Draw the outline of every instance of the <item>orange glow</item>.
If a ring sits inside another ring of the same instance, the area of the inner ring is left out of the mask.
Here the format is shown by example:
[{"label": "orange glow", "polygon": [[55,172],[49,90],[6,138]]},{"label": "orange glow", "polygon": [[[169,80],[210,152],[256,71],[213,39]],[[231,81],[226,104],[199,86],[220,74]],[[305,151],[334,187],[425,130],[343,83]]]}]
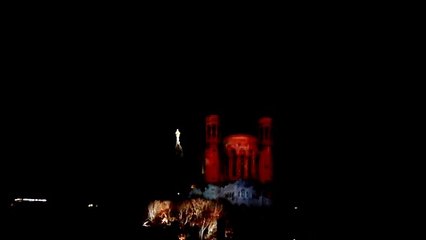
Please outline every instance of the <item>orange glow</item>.
[{"label": "orange glow", "polygon": [[[177,222],[182,230],[183,229],[194,227],[199,230],[199,235],[200,239],[211,239],[216,236],[217,230],[217,220],[223,216],[223,205],[217,201],[199,198],[197,199],[192,199],[186,200],[178,204],[175,204],[170,201],[165,201],[155,200],[148,205],[148,220],[142,225],[145,227],[149,227],[152,225],[165,225],[170,226],[173,222]],[[186,234],[182,233],[178,235],[178,239],[186,239]]]}]

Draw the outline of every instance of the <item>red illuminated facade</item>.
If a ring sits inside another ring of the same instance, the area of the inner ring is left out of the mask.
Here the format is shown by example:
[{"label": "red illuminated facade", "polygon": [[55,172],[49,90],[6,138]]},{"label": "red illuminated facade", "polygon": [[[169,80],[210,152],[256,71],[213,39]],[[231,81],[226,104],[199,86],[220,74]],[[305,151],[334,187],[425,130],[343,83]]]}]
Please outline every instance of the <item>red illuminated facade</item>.
[{"label": "red illuminated facade", "polygon": [[273,170],[272,159],[272,137],[271,133],[272,123],[272,119],[268,117],[263,117],[258,121],[259,127],[259,138],[246,134],[232,134],[221,139],[219,129],[219,115],[210,115],[206,117],[206,138],[205,161],[205,168],[204,175],[206,183],[217,183],[229,181],[244,180],[254,180],[263,183],[267,183],[272,181]]},{"label": "red illuminated facade", "polygon": [[206,182],[212,183],[216,183],[222,180],[220,168],[221,168],[219,154],[219,115],[211,115],[206,117],[206,138],[205,161],[205,178]]}]

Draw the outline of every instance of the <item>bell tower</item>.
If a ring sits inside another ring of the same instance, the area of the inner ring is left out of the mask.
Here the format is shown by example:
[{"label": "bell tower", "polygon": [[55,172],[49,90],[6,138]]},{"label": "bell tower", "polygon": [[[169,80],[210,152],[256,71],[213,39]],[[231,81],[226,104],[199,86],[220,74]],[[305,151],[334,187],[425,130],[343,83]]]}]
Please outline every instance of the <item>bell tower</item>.
[{"label": "bell tower", "polygon": [[205,162],[205,181],[208,183],[217,183],[221,181],[220,167],[219,146],[219,115],[210,115],[206,117],[205,133],[206,135]]},{"label": "bell tower", "polygon": [[272,118],[268,117],[263,117],[259,119],[259,133],[260,147],[259,170],[259,179],[261,183],[266,183],[272,181],[273,170],[272,161],[272,150],[271,152],[272,140],[271,132],[272,124]]}]

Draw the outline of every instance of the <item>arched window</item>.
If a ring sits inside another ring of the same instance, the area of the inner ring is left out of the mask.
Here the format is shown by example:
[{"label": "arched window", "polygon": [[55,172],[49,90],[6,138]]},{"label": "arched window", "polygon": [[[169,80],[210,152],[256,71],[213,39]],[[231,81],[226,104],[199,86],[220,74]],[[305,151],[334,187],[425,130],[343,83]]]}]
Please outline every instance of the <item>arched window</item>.
[{"label": "arched window", "polygon": [[237,157],[238,157],[236,153],[236,151],[237,150],[233,149],[231,151],[231,157],[230,161],[231,160],[233,164],[233,167],[231,171],[232,171],[231,174],[232,172],[232,177],[235,177],[237,174],[237,167],[236,165],[237,161]]},{"label": "arched window", "polygon": [[240,159],[239,173],[237,174],[239,174],[239,178],[245,179],[243,178],[247,177],[243,174],[245,174],[245,151],[241,149],[239,152],[238,156]]}]

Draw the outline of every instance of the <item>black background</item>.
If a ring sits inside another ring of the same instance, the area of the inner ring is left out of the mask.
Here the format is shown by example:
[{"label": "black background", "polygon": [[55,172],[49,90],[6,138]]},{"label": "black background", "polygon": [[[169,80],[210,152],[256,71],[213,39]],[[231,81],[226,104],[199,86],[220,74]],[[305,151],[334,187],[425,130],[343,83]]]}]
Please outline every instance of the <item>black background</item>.
[{"label": "black background", "polygon": [[174,160],[175,130],[179,127],[186,161],[190,164],[189,174],[198,171],[203,149],[204,117],[210,113],[220,114],[224,134],[243,132],[257,134],[257,118],[270,115],[273,119],[274,184],[276,192],[286,209],[294,203],[305,206],[305,218],[316,222],[326,192],[332,156],[338,141],[333,135],[341,133],[334,126],[340,126],[346,117],[336,114],[340,108],[330,111],[329,107],[345,97],[328,96],[334,86],[315,80],[333,78],[339,74],[334,65],[322,60],[333,58],[332,63],[339,59],[340,53],[333,55],[318,41],[311,41],[313,35],[288,34],[284,39],[282,33],[295,27],[255,24],[251,27],[242,27],[237,31],[216,29],[195,34],[191,29],[180,30],[170,25],[166,30],[149,26],[149,31],[136,31],[120,26],[98,27],[84,24],[73,29],[73,24],[49,25],[25,21],[17,27],[12,27],[7,39],[2,90],[2,175],[4,186],[5,205],[14,197],[20,195],[46,196],[58,205],[82,203],[90,199],[100,199],[115,208],[130,201],[135,205],[157,194],[173,184],[170,166]]}]

